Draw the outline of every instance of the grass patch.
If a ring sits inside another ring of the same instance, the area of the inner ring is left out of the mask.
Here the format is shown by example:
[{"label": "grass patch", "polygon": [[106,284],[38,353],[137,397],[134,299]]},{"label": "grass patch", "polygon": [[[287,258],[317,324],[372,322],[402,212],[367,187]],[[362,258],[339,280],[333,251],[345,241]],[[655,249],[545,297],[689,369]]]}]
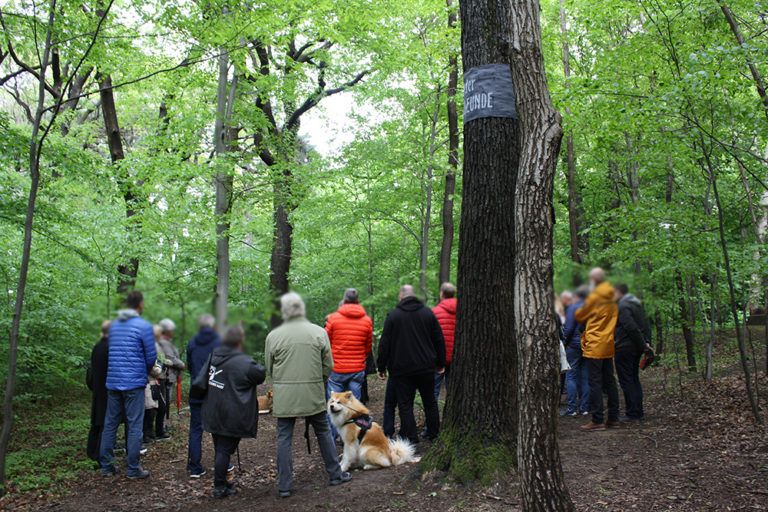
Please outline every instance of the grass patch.
[{"label": "grass patch", "polygon": [[73,396],[64,397],[57,400],[38,401],[34,406],[29,405],[18,408],[15,414],[16,419],[7,456],[8,478],[8,487],[10,491],[23,492],[39,490],[54,491],[67,480],[92,467],[94,463],[88,459],[85,452],[90,422],[90,396],[86,393],[78,393]]}]

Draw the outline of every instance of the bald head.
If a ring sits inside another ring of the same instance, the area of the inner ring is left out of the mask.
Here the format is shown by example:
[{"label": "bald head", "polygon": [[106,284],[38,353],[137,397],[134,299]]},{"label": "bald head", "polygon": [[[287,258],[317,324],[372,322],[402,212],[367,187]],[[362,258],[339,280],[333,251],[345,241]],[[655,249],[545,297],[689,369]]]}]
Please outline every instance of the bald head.
[{"label": "bald head", "polygon": [[591,270],[589,275],[589,279],[594,282],[595,285],[598,285],[602,283],[606,280],[605,272],[602,268],[596,267]]},{"label": "bald head", "polygon": [[408,297],[414,297],[415,295],[415,291],[413,286],[411,285],[406,284],[401,287],[399,293],[399,299],[402,300]]}]

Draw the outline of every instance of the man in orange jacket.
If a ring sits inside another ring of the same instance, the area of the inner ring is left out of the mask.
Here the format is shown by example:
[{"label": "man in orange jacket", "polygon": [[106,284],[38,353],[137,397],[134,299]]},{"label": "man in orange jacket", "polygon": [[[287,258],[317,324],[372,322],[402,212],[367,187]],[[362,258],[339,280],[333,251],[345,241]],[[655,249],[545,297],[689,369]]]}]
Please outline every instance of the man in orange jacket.
[{"label": "man in orange jacket", "polygon": [[[347,288],[344,293],[343,302],[337,311],[329,316],[326,323],[325,329],[329,336],[334,366],[326,387],[328,399],[332,392],[340,392],[351,391],[357,399],[361,399],[362,387],[365,380],[366,358],[371,353],[373,332],[372,321],[364,309],[359,303],[359,296],[357,290],[353,288]],[[338,434],[330,420],[334,440]]]},{"label": "man in orange jacket", "polygon": [[[593,268],[589,274],[591,291],[582,308],[576,311],[574,317],[577,322],[586,324],[581,340],[584,362],[588,371],[590,392],[590,412],[592,416],[590,423],[581,427],[582,431],[592,431],[603,430],[607,427],[619,427],[619,403],[618,392],[613,369],[614,345],[614,331],[618,317],[618,310],[614,297],[614,288],[606,279],[604,271],[600,268]],[[604,390],[608,396],[608,416],[605,422],[603,396]]]},{"label": "man in orange jacket", "polygon": [[452,360],[454,344],[454,338],[456,322],[457,300],[455,297],[456,293],[456,287],[448,282],[444,282],[440,288],[440,301],[438,305],[432,309],[441,327],[445,341],[446,355],[445,373],[435,375],[435,400],[438,401],[443,380],[447,387],[450,376],[450,365]]}]

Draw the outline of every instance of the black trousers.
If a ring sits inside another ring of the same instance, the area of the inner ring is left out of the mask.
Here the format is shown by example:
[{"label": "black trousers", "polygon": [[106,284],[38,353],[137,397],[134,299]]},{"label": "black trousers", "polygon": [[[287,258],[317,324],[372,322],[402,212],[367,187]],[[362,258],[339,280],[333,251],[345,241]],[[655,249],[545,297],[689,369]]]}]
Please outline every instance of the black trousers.
[{"label": "black trousers", "polygon": [[619,415],[619,400],[617,387],[613,369],[613,359],[592,359],[583,357],[588,372],[590,391],[590,412],[594,423],[601,424],[605,422],[603,398],[603,393],[606,393],[608,397],[608,410],[607,417],[608,421],[618,421]]},{"label": "black trousers", "polygon": [[633,419],[642,419],[644,416],[643,403],[643,392],[639,377],[639,366],[643,353],[634,351],[617,351],[614,358],[617,376],[622,389],[625,400],[626,410],[626,415]]},{"label": "black trousers", "polygon": [[400,416],[400,437],[407,439],[412,443],[419,443],[418,432],[413,409],[416,390],[418,390],[425,411],[427,431],[430,438],[436,438],[439,434],[439,412],[437,402],[434,395],[434,371],[418,375],[391,377],[391,381],[396,398]]},{"label": "black trousers", "polygon": [[87,446],[87,456],[92,460],[99,463],[100,450],[103,425],[99,425],[91,424],[88,437]]},{"label": "black trousers", "polygon": [[227,470],[229,466],[231,455],[235,453],[241,438],[231,437],[213,434],[213,440],[215,452],[214,467],[214,484],[215,488],[224,488],[227,484]]}]

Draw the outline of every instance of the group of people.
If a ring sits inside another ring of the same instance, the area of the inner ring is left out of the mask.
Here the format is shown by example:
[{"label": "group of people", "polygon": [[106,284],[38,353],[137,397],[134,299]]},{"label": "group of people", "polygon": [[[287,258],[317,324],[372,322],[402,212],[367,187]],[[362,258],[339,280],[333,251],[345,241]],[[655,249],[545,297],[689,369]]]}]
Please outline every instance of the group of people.
[{"label": "group of people", "polygon": [[[290,292],[279,299],[284,323],[267,334],[263,367],[241,351],[246,335],[241,325],[229,326],[220,338],[212,315],[206,313],[198,318],[199,330],[187,345],[185,364],[172,341],[175,325],[167,318],[154,327],[141,317],[145,302],[139,290],[128,294],[126,308],[118,312],[117,320],[102,325],[102,338],[93,350],[90,382],[93,390],[92,424],[87,454],[98,463],[103,475],[114,475],[120,471],[113,463],[118,426],[125,424],[126,477],[143,480],[151,474],[141,466],[140,456],[150,441],[169,438],[164,423],[172,385],[185,367],[192,378],[189,395],[190,419],[187,468],[190,478],[197,479],[206,474],[202,462],[203,430],[212,434],[214,449],[214,497],[223,499],[237,491],[226,475],[235,468],[230,459],[242,438],[256,437],[259,411],[257,389],[269,373],[272,378],[273,415],[277,418],[277,446],[278,488],[280,497],[290,497],[293,479],[292,440],[296,419],[305,418],[307,432],[312,425],[331,485],[339,485],[352,479],[349,473],[341,471],[335,442],[339,442],[325,411],[329,393],[349,391],[362,401],[366,380],[366,363],[372,355],[373,326],[354,288],[346,289],[339,309],[327,318],[325,329],[306,319],[305,305],[300,296]],[[413,410],[416,390],[420,393],[427,421],[424,437],[434,439],[439,433],[438,399],[442,384],[449,378],[456,310],[455,287],[447,282],[441,286],[441,303],[432,311],[417,298],[412,286],[406,285],[400,289],[398,306],[388,314],[379,344],[378,375],[387,382],[383,427],[386,435],[393,437],[395,408],[400,409],[400,436],[415,444],[420,441]]]},{"label": "group of people", "polygon": [[[644,353],[651,350],[651,330],[641,302],[635,295],[629,293],[627,285],[618,283],[614,288],[606,279],[605,272],[600,268],[593,268],[589,274],[590,284],[579,288],[575,292],[565,291],[558,297],[564,309],[560,313],[561,335],[570,369],[565,374],[565,388],[567,395],[567,405],[560,415],[567,416],[591,415],[591,421],[580,428],[584,431],[597,431],[644,419],[643,392],[639,377],[640,362]],[[618,391],[614,374],[614,368],[624,395],[626,408],[625,414],[620,416]],[[605,412],[603,394],[607,394],[607,418]]]}]

